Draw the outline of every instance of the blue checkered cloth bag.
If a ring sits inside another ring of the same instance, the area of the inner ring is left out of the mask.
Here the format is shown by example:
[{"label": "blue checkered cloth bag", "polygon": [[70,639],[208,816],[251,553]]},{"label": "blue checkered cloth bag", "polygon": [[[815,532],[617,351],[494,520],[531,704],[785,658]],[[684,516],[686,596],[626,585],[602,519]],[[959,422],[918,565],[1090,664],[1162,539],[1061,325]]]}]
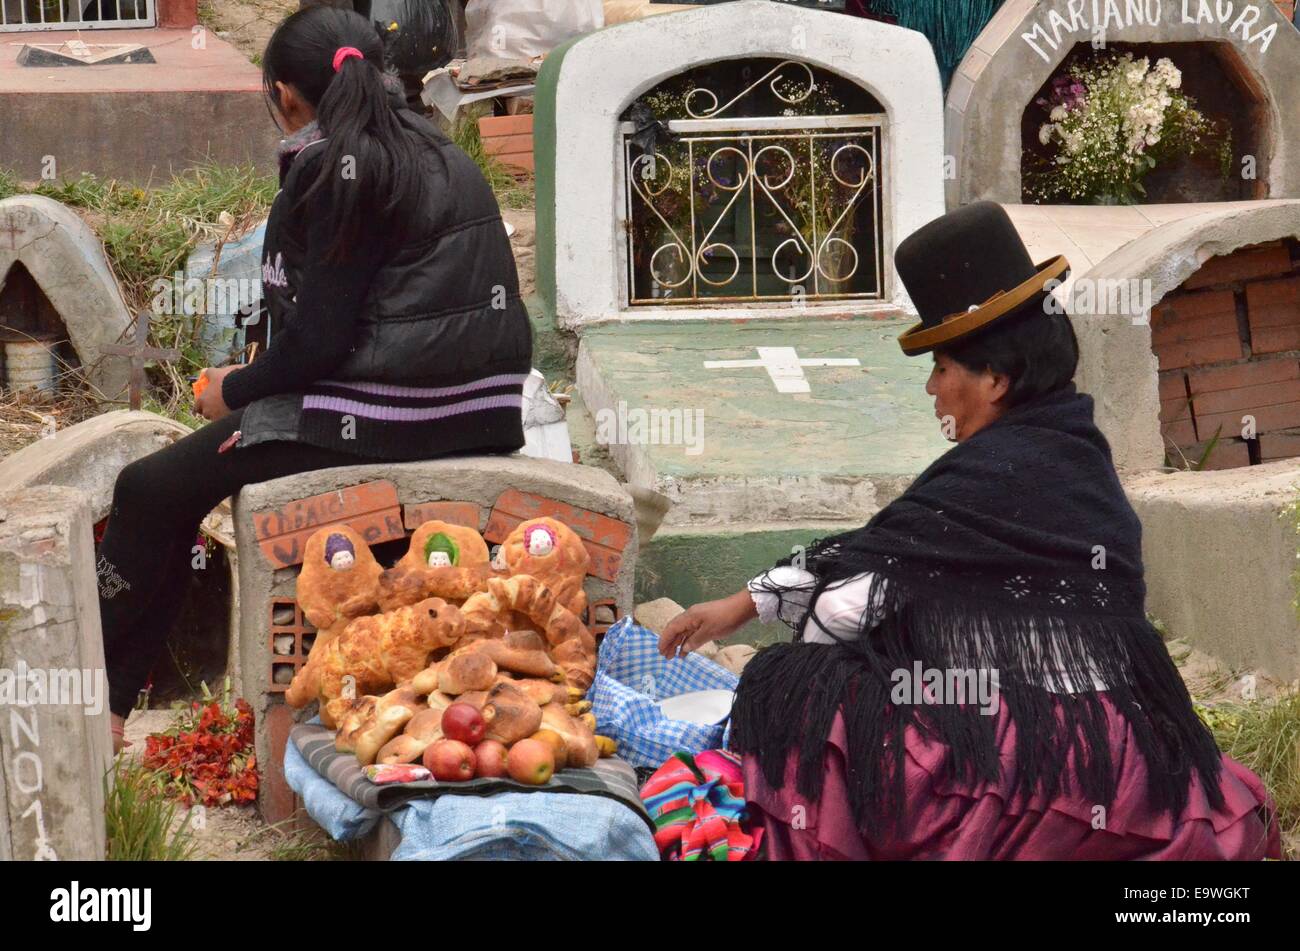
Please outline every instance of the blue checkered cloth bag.
[{"label": "blue checkered cloth bag", "polygon": [[695,652],[668,661],[658,653],[658,635],[626,617],[607,630],[601,645],[594,681],[588,693],[600,732],[618,741],[619,755],[636,767],[659,767],[678,750],[694,753],[725,747],[729,732],[729,718],[718,724],[708,725],[668,719],[655,701],[694,691],[720,689],[735,691],[739,677]]}]

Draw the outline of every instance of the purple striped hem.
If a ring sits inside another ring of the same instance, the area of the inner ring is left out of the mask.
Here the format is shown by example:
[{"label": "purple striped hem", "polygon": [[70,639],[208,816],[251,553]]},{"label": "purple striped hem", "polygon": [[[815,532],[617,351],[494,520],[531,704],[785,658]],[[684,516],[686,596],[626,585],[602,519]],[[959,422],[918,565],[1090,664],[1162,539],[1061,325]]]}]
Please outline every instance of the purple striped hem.
[{"label": "purple striped hem", "polygon": [[377,396],[389,396],[411,398],[432,398],[457,395],[487,388],[509,385],[522,385],[530,374],[499,374],[455,386],[441,387],[411,387],[392,384],[323,380],[314,385],[337,387]]},{"label": "purple striped hem", "polygon": [[511,408],[522,411],[522,394],[509,394],[489,397],[483,397],[435,407],[402,407],[380,406],[337,397],[306,395],[303,399],[303,410],[319,410],[332,411],[372,419],[390,422],[420,422],[487,410]]}]

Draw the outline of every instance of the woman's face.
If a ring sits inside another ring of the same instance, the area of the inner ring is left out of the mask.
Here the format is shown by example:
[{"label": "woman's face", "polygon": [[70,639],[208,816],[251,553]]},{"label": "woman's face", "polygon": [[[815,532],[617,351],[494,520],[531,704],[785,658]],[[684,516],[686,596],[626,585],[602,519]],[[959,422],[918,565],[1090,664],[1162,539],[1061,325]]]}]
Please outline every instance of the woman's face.
[{"label": "woman's face", "polygon": [[935,416],[939,418],[943,435],[951,441],[962,442],[997,419],[1005,411],[1000,402],[1009,390],[1010,380],[1005,374],[996,373],[989,369],[977,372],[969,369],[946,355],[935,352],[934,365],[926,385],[926,392],[935,398]]}]

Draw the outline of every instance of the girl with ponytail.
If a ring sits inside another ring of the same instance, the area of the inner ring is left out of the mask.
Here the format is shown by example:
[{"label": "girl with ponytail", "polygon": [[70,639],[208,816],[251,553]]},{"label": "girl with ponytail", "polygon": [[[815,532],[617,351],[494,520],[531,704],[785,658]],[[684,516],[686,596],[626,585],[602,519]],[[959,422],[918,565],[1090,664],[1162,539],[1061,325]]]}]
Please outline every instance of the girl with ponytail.
[{"label": "girl with ponytail", "polygon": [[522,390],[532,359],[531,328],[519,292],[514,259],[495,198],[475,163],[429,122],[407,108],[399,80],[384,73],[381,42],[366,18],[348,10],[316,5],[289,16],[272,35],[263,58],[264,86],[273,117],[285,134],[279,153],[280,188],[268,218],[262,258],[263,303],[271,327],[268,348],[250,364],[205,369],[196,409],[210,424],[121,470],[100,552],[101,606],[114,732],[117,736],[159,657],[181,605],[199,523],[214,506],[247,484],[321,468],[384,460],[403,461],[466,453],[508,453],[523,447]]}]

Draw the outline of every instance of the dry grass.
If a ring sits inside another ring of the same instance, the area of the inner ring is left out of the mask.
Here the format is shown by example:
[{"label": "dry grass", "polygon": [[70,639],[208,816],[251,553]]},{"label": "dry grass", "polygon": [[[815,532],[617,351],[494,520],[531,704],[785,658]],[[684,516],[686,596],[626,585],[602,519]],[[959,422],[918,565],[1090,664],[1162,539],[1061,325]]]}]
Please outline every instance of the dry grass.
[{"label": "dry grass", "polygon": [[19,450],[45,436],[103,412],[104,405],[86,393],[72,390],[54,395],[43,395],[32,393],[17,393],[7,389],[0,391],[0,458]]}]

